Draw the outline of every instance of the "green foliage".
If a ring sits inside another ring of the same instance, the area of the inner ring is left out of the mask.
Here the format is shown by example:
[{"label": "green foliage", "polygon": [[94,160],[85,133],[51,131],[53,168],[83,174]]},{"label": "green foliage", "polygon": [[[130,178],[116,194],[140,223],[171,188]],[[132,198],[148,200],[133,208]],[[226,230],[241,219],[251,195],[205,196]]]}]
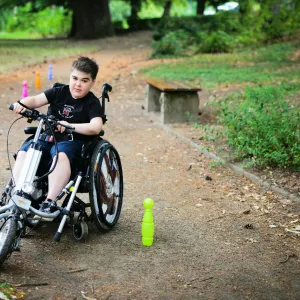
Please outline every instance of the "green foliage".
[{"label": "green foliage", "polygon": [[232,50],[235,46],[236,41],[232,35],[230,35],[223,31],[218,30],[211,33],[209,35],[201,34],[201,41],[200,46],[198,50],[198,52],[207,53],[227,53],[232,51]]},{"label": "green foliage", "polygon": [[[163,38],[170,32],[181,29],[199,38],[194,40],[194,44],[193,48],[198,52],[218,53],[225,52],[232,52],[246,46],[256,46],[262,43],[272,41],[283,38],[290,38],[297,33],[300,27],[299,3],[295,0],[279,3],[274,0],[268,0],[258,3],[254,1],[241,1],[241,13],[226,11],[218,12],[214,15],[202,16],[195,16],[163,19],[155,29],[153,36],[154,40],[163,42]],[[157,42],[153,48],[153,56],[171,55],[173,53],[159,53],[160,48]],[[194,54],[190,52],[191,44],[188,49],[181,51],[182,54]]]},{"label": "green foliage", "polygon": [[256,166],[272,166],[296,168],[300,169],[300,110],[299,106],[294,106],[286,101],[286,97],[300,91],[300,83],[294,84],[284,84],[277,86],[268,86],[252,88],[246,88],[245,94],[234,94],[219,102],[219,120],[223,126],[227,128],[226,135],[228,139],[228,143],[234,147],[236,158],[241,159],[250,157]]},{"label": "green foliage", "polygon": [[63,8],[64,7],[51,6],[37,12],[33,12],[32,2],[28,2],[25,6],[16,8],[10,18],[8,19],[6,27],[6,31],[9,32],[21,31],[40,34],[45,37],[48,36],[66,36],[71,28],[71,19],[72,15],[71,12]]},{"label": "green foliage", "polygon": [[71,19],[72,15],[70,11],[66,11],[63,7],[48,7],[43,10],[36,13],[36,17],[37,31],[43,36],[66,36],[71,29]]},{"label": "green foliage", "polygon": [[131,12],[130,5],[131,4],[124,2],[126,1],[118,0],[112,0],[114,1],[109,1],[109,4],[112,21],[124,21],[129,17]]},{"label": "green foliage", "polygon": [[11,18],[13,13],[11,9],[1,9],[0,12],[0,32],[5,30],[6,24],[8,20],[9,19]]},{"label": "green foliage", "polygon": [[0,292],[1,292],[9,299],[22,299],[24,297],[25,293],[23,291],[19,291],[14,287],[10,284],[6,283],[0,283]]},{"label": "green foliage", "polygon": [[[143,19],[154,18],[159,18],[162,16],[163,12],[163,6],[165,2],[166,1],[149,0],[145,0],[147,1],[142,1],[142,6],[140,11],[138,14],[139,18]],[[191,2],[187,0],[173,0],[173,1],[170,14],[172,16],[182,16],[195,15],[196,9],[196,2]]]},{"label": "green foliage", "polygon": [[188,47],[193,40],[193,37],[184,30],[180,29],[173,32],[170,32],[163,37],[161,41],[153,41],[152,47],[154,48],[156,53],[158,53],[163,56],[170,55],[175,56],[182,55],[184,52]]},{"label": "green foliage", "polygon": [[221,30],[228,33],[238,32],[240,27],[239,20],[239,15],[235,13],[229,12],[225,12],[214,15],[206,16],[190,16],[180,17],[166,18],[162,20],[157,26],[153,34],[153,38],[156,40],[159,40],[163,38],[163,36],[170,32],[175,30],[182,29],[190,33],[195,34],[199,32],[208,33],[212,32],[216,30]]},{"label": "green foliage", "polygon": [[143,19],[148,18],[157,18],[162,16],[163,11],[163,7],[160,5],[158,5],[151,1],[143,1],[141,10],[138,14],[139,18]]},{"label": "green foliage", "polygon": [[208,124],[204,125],[200,124],[198,125],[202,130],[202,135],[201,139],[208,141],[214,141],[218,140],[221,135],[221,130]]},{"label": "green foliage", "polygon": [[7,24],[5,29],[7,32],[20,31],[30,31],[29,28],[35,28],[36,24],[34,18],[31,18],[32,3],[28,2],[25,6],[21,7],[15,7],[11,16],[12,17],[8,19]]},{"label": "green foliage", "polygon": [[[164,47],[159,45],[159,43],[165,43],[164,38],[171,32],[177,31],[178,29],[185,31],[188,36],[194,37],[186,47],[186,48],[181,49],[181,54],[185,54],[190,51],[191,48],[194,48],[196,52],[212,53],[227,52],[231,52],[240,42],[234,37],[240,32],[241,27],[238,13],[228,12],[222,12],[215,15],[207,16],[199,16],[163,19],[155,29],[153,37],[156,42],[153,46],[153,56],[156,57],[164,55],[173,55],[173,51],[168,52],[164,51],[160,52]],[[171,51],[174,47],[170,47]]]}]

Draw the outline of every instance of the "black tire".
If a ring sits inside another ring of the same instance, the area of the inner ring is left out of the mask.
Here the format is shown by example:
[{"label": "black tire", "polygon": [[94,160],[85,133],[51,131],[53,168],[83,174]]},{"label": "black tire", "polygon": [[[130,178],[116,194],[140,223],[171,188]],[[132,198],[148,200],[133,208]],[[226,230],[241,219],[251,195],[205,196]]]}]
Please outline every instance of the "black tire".
[{"label": "black tire", "polygon": [[74,239],[78,242],[85,242],[87,240],[88,234],[88,226],[86,222],[84,221],[80,221],[82,222],[76,222],[73,226],[73,235]]},{"label": "black tire", "polygon": [[91,206],[92,217],[98,229],[102,232],[106,232],[112,229],[119,219],[121,211],[123,199],[123,176],[121,163],[119,155],[117,151],[109,142],[103,140],[97,144],[92,154],[90,173],[90,184],[89,195]]},{"label": "black tire", "polygon": [[17,225],[15,221],[14,221],[12,217],[8,217],[1,226],[0,231],[0,267],[11,252],[12,254],[14,241],[16,237],[17,229]]}]

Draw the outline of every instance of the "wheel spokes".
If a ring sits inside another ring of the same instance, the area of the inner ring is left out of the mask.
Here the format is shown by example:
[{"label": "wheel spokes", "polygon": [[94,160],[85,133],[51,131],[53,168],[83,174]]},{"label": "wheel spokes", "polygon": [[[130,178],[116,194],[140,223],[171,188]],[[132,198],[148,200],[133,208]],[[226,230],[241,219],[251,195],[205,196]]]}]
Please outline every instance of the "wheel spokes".
[{"label": "wheel spokes", "polygon": [[103,157],[103,160],[101,165],[100,186],[101,184],[100,196],[103,215],[108,222],[113,222],[114,218],[115,218],[119,201],[118,202],[120,191],[120,180],[119,178],[120,174],[118,168],[118,163],[114,152],[108,149]]}]

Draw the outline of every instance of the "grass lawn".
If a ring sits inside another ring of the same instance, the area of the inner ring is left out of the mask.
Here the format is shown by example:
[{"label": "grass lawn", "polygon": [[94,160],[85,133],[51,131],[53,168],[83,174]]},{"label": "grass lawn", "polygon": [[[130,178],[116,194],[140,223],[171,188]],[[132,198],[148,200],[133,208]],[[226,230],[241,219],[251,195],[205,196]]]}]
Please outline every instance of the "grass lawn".
[{"label": "grass lawn", "polygon": [[95,41],[74,41],[66,39],[47,39],[43,40],[37,39],[38,40],[20,39],[0,39],[0,73],[2,73],[18,68],[45,61],[79,54],[85,52],[91,52],[99,50],[96,45]]},{"label": "grass lawn", "polygon": [[176,63],[162,64],[142,70],[149,77],[173,79],[192,82],[204,88],[216,87],[221,85],[238,84],[253,84],[264,83],[262,84],[295,81],[299,80],[300,76],[300,60],[299,51],[300,41],[287,43],[270,45],[261,48],[253,49],[248,49],[237,53],[227,54],[203,54],[187,58]]}]

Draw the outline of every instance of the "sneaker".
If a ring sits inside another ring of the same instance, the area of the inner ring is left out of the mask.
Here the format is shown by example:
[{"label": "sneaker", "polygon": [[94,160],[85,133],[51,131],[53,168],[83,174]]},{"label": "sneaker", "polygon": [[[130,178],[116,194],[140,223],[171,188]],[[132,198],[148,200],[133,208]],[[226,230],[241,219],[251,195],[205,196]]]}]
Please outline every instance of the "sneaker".
[{"label": "sneaker", "polygon": [[56,211],[57,209],[57,203],[55,201],[51,200],[46,200],[44,201],[43,201],[40,207],[39,211],[46,213],[52,213]]}]

